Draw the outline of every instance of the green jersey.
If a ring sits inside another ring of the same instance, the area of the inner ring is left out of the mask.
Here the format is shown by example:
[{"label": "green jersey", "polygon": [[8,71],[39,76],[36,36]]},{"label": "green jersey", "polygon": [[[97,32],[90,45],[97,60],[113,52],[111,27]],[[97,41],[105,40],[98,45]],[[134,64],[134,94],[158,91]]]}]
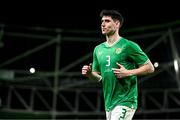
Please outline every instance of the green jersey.
[{"label": "green jersey", "polygon": [[124,38],[120,38],[116,43],[111,46],[108,45],[107,42],[102,43],[99,45],[95,47],[93,54],[93,62],[92,71],[100,72],[102,77],[102,83],[104,96],[105,104],[105,110],[107,111],[112,110],[115,106],[120,105],[127,106],[131,108],[136,109],[137,107],[137,100],[138,96],[137,85],[137,76],[131,76],[119,79],[118,80],[112,70],[112,68],[118,68],[117,63],[116,65],[117,62],[124,66],[127,69],[135,69],[136,67],[146,63],[149,59],[147,55],[143,52],[139,46],[139,45],[132,41],[128,40]]}]

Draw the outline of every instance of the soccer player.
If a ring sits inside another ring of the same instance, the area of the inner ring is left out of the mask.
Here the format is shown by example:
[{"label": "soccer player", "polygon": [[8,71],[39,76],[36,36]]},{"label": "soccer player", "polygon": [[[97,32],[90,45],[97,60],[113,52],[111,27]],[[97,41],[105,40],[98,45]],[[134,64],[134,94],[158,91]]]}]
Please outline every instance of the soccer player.
[{"label": "soccer player", "polygon": [[93,63],[88,65],[84,65],[82,68],[82,74],[90,79],[96,80],[98,81],[102,81],[102,86],[103,90],[106,115],[107,120],[131,120],[133,117],[138,106],[138,101],[137,76],[142,75],[146,75],[154,72],[154,67],[151,62],[149,58],[142,50],[138,44],[119,35],[119,30],[123,23],[123,16],[116,10],[102,10],[100,14],[101,20],[101,26],[102,34],[106,36],[106,41],[96,46],[93,53]]}]

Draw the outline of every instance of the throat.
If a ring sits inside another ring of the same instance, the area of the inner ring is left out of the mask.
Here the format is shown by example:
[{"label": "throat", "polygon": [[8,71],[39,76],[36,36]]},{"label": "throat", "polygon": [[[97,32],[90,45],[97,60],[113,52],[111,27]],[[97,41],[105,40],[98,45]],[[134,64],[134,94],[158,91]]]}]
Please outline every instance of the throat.
[{"label": "throat", "polygon": [[115,43],[116,43],[117,40],[111,39],[112,40],[108,40],[107,43],[110,47],[111,46]]},{"label": "throat", "polygon": [[119,41],[121,37],[117,38],[119,39],[108,39],[107,42],[108,46],[110,47],[114,45]]}]

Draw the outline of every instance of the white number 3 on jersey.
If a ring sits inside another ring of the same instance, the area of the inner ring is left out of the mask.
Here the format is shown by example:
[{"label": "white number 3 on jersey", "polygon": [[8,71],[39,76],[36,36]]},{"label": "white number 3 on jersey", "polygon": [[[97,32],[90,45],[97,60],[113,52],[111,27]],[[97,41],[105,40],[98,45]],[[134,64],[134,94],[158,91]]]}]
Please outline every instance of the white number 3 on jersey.
[{"label": "white number 3 on jersey", "polygon": [[110,66],[110,56],[108,55],[106,56],[107,60],[106,59],[107,62],[106,66]]}]

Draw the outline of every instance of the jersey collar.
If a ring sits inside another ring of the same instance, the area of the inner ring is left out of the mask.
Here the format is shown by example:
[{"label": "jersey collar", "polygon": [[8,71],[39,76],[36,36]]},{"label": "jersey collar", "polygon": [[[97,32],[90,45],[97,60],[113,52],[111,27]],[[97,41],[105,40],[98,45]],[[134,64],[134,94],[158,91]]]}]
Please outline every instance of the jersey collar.
[{"label": "jersey collar", "polygon": [[118,43],[121,39],[123,37],[121,37],[111,45],[110,46],[106,40],[105,45],[107,47],[111,47]]}]

